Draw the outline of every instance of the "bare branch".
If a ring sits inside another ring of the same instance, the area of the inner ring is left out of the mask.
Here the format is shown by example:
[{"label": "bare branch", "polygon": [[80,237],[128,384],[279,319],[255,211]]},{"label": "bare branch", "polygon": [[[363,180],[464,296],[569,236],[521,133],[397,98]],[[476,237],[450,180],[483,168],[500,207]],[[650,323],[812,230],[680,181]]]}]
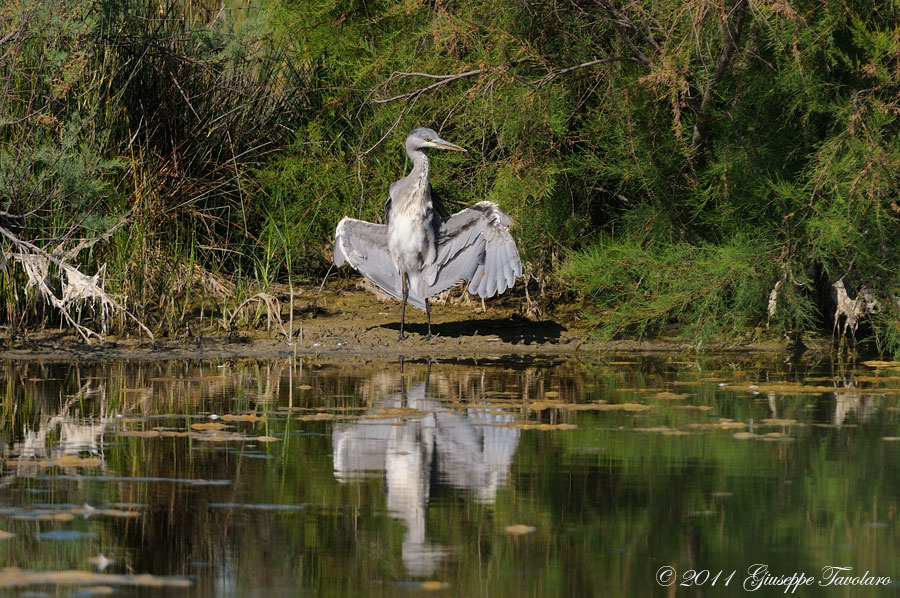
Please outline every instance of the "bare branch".
[{"label": "bare branch", "polygon": [[639,58],[632,56],[618,56],[616,57],[610,57],[589,61],[576,65],[556,70],[552,70],[546,75],[535,82],[539,88],[548,83],[557,77],[570,72],[584,68],[587,68],[601,64],[616,62],[633,62],[641,64],[645,64]]},{"label": "bare branch", "polygon": [[465,78],[482,74],[485,69],[476,69],[452,75],[433,75],[421,73],[396,73],[384,84],[387,85],[395,75],[402,76],[420,76],[439,79],[439,81],[425,87],[401,94],[396,95],[388,98],[370,100],[374,104],[380,104],[387,103],[398,100],[411,98],[440,87],[454,81]]},{"label": "bare branch", "polygon": [[2,45],[11,39],[18,33],[19,33],[19,30],[16,30],[9,33],[0,39],[0,45]]},{"label": "bare branch", "polygon": [[62,260],[72,260],[83,250],[91,247],[97,243],[105,240],[109,238],[118,230],[123,226],[130,221],[133,210],[101,234],[92,239],[85,239],[80,242],[74,247],[62,255]]},{"label": "bare branch", "polygon": [[436,79],[452,79],[459,76],[455,74],[450,74],[440,75],[421,72],[408,72],[396,71],[391,74],[388,81],[398,77],[420,77]]},{"label": "bare branch", "polygon": [[715,90],[725,73],[726,69],[735,50],[741,33],[748,0],[734,0],[732,5],[724,20],[725,39],[711,77],[705,89],[695,116],[690,153],[692,160],[699,156],[705,134]]},{"label": "bare branch", "polygon": [[[386,98],[369,100],[374,104],[381,104],[399,100],[413,98],[454,81],[484,73],[488,69],[475,69],[461,73],[440,75],[420,72],[394,72],[381,87],[386,87],[393,80],[399,77],[421,77],[433,79],[439,79],[435,83],[401,94]],[[548,83],[557,77],[573,71],[611,62],[633,62],[643,64],[649,64],[648,59],[635,56],[617,56],[592,60],[573,66],[552,70],[543,77],[533,82],[539,88]],[[505,64],[498,68],[503,72],[508,71],[512,65]],[[361,155],[365,155],[371,148]]]},{"label": "bare branch", "polygon": [[394,131],[401,121],[403,117],[410,108],[414,102],[410,102],[404,106],[400,113],[391,126],[377,142],[367,149],[359,154],[358,159],[368,154],[376,148]]},{"label": "bare branch", "polygon": [[659,46],[649,33],[645,36],[632,20],[621,12],[608,0],[597,0],[597,3],[606,14],[605,20],[606,20],[614,25],[623,39],[634,54],[637,61],[647,66],[651,66],[652,62],[642,51],[632,37],[631,32],[633,32],[652,46],[655,51],[659,52]]}]

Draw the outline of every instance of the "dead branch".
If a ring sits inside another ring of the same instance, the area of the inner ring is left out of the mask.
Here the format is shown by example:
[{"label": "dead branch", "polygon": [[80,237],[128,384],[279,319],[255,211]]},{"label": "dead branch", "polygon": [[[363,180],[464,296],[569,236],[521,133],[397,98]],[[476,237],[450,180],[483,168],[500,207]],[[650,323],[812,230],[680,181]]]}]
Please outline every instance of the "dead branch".
[{"label": "dead branch", "polygon": [[[473,69],[462,73],[441,75],[421,72],[394,72],[381,87],[385,88],[395,79],[409,77],[421,77],[433,79],[438,79],[435,83],[387,98],[371,99],[372,104],[382,104],[394,101],[414,98],[422,94],[440,87],[454,81],[484,73],[488,69]],[[581,69],[614,62],[633,62],[643,64],[650,64],[647,60],[639,56],[618,56],[596,59],[572,66],[552,70],[542,77],[532,82],[538,89],[559,76]],[[498,69],[504,73],[511,68],[512,64],[504,64]],[[365,155],[380,144],[380,141],[360,155]],[[396,126],[400,119],[398,118],[391,130]]]},{"label": "dead branch", "polygon": [[559,69],[552,70],[543,77],[535,82],[538,88],[542,87],[554,79],[560,76],[579,69],[592,67],[601,64],[616,62],[632,62],[644,64],[640,59],[634,56],[615,56],[592,60],[576,65]]},{"label": "dead branch", "polygon": [[[122,218],[115,224],[101,234],[94,238],[90,239],[84,239],[71,249],[63,254],[60,258],[66,261],[74,259],[80,252],[93,246],[97,243],[108,239],[118,230],[123,226],[130,221],[133,210]],[[57,250],[52,253],[56,254]]]},{"label": "dead branch", "polygon": [[836,309],[834,314],[833,333],[833,340],[837,332],[840,318],[844,315],[845,319],[841,332],[841,341],[845,339],[848,329],[854,338],[861,319],[867,315],[878,311],[877,301],[872,293],[863,287],[855,299],[851,299],[845,288],[842,277],[832,285],[835,290]]},{"label": "dead branch", "polygon": [[730,10],[726,14],[724,18],[724,43],[714,68],[713,73],[704,90],[699,106],[696,110],[692,138],[690,154],[692,160],[699,156],[709,118],[709,113],[716,87],[723,77],[727,67],[734,52],[737,48],[746,12],[747,0],[734,0]]},{"label": "dead branch", "polygon": [[[111,310],[131,318],[152,340],[153,334],[139,319],[121,305],[102,288],[101,278],[105,270],[105,265],[93,276],[86,275],[62,258],[18,237],[4,227],[0,226],[0,234],[10,240],[17,251],[4,255],[5,258],[12,258],[22,266],[28,278],[28,284],[37,288],[39,294],[49,304],[58,310],[65,321],[87,342],[91,336],[101,337],[101,334],[80,324],[70,313],[73,308],[79,308],[89,301],[99,305],[104,335],[106,317]],[[56,265],[65,278],[61,277],[62,297],[57,297],[48,284],[50,263]],[[71,252],[64,255],[69,256]]]},{"label": "dead branch", "polygon": [[641,40],[645,41],[648,44],[658,53],[660,49],[657,43],[645,28],[643,32],[634,23],[631,19],[620,11],[608,0],[597,0],[597,3],[606,14],[605,20],[611,23],[618,31],[622,38],[634,54],[634,59],[639,62],[647,66],[652,66],[652,62],[642,51],[632,36],[632,32]]},{"label": "dead branch", "polygon": [[399,72],[393,73],[389,79],[383,84],[386,86],[396,77],[403,77],[416,76],[439,79],[438,81],[427,86],[387,98],[379,99],[372,99],[371,102],[375,104],[381,104],[403,99],[413,98],[421,94],[443,86],[451,82],[461,79],[482,74],[485,69],[476,69],[452,75],[433,75],[425,73],[409,73]]},{"label": "dead branch", "polygon": [[382,137],[377,142],[357,156],[358,159],[370,153],[382,143],[396,128],[400,123],[403,117],[413,104],[413,101],[404,105],[398,116]]},{"label": "dead branch", "polygon": [[12,31],[0,39],[0,45],[2,45],[11,39],[18,33],[19,33],[19,30],[14,30],[16,31]]}]

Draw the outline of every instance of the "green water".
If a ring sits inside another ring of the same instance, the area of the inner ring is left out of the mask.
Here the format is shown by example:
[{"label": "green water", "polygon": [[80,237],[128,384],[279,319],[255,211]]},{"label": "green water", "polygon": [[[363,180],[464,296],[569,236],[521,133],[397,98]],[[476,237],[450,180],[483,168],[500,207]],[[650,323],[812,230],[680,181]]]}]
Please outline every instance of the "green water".
[{"label": "green water", "polygon": [[[0,530],[13,535],[0,539],[0,587],[19,595],[328,596],[551,596],[744,595],[753,587],[748,568],[768,566],[767,584],[797,574],[814,580],[794,595],[877,596],[897,594],[900,578],[900,370],[863,364],[798,363],[773,358],[673,358],[608,357],[565,363],[512,360],[495,363],[362,363],[327,365],[279,360],[46,366],[6,364],[1,370],[3,467],[0,483]],[[840,576],[891,577],[889,586],[824,586],[827,566],[852,568]],[[783,595],[785,586],[764,586],[755,595]]]}]

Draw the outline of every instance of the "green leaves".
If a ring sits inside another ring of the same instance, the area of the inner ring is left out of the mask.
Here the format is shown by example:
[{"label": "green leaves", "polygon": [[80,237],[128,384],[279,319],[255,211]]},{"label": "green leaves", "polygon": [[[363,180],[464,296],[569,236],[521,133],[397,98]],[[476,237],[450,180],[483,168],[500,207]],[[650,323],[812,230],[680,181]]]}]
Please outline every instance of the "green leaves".
[{"label": "green leaves", "polygon": [[[737,334],[762,322],[796,333],[817,320],[827,328],[829,282],[847,274],[848,293],[866,286],[888,303],[900,285],[894,265],[900,261],[900,67],[897,7],[850,2],[708,3],[583,1],[529,4],[511,0],[441,3],[319,0],[230,4],[219,14],[189,0],[173,2],[165,13],[141,2],[79,2],[53,9],[40,1],[6,9],[8,25],[0,97],[0,198],[5,209],[22,212],[50,197],[63,217],[32,219],[36,237],[51,238],[71,223],[100,222],[135,208],[147,243],[177,245],[204,266],[230,274],[263,269],[268,281],[321,275],[329,265],[328,249],[336,223],[345,215],[378,220],[390,185],[408,169],[402,140],[416,126],[431,126],[470,153],[435,157],[432,174],[435,190],[453,208],[490,198],[512,214],[522,257],[538,271],[551,272],[560,253],[575,255],[563,273],[568,285],[584,294],[588,309],[604,334],[657,333],[672,325],[687,326],[688,335],[716,323]],[[768,316],[768,295],[782,279],[779,310]]]},{"label": "green leaves", "polygon": [[635,335],[639,337],[661,335],[672,325],[677,325],[681,335],[694,341],[698,348],[711,339],[737,338],[748,329],[765,323],[762,317],[756,322],[747,321],[748,314],[765,314],[765,297],[778,278],[777,266],[770,251],[747,237],[737,237],[722,245],[705,244],[697,246],[682,242],[641,244],[624,236],[621,240],[607,238],[585,251],[572,255],[561,274],[585,294],[591,307],[590,317],[598,334],[605,339]]}]

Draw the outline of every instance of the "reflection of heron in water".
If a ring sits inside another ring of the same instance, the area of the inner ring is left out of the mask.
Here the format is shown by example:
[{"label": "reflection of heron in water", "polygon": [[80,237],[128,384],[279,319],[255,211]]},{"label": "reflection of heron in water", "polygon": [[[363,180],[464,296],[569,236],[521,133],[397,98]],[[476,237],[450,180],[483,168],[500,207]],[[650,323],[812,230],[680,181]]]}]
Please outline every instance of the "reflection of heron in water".
[{"label": "reflection of heron in water", "polygon": [[505,485],[519,438],[519,430],[502,426],[513,421],[513,415],[471,408],[465,416],[444,407],[439,402],[428,398],[428,379],[407,390],[403,379],[401,392],[381,400],[373,410],[399,408],[419,410],[420,416],[371,420],[361,419],[354,424],[336,426],[333,433],[333,454],[335,477],[342,482],[372,476],[384,475],[388,509],[392,515],[406,522],[407,532],[403,542],[402,557],[408,572],[418,575],[431,575],[447,552],[426,542],[426,520],[431,480],[473,492],[480,502],[493,503],[498,489]]}]

